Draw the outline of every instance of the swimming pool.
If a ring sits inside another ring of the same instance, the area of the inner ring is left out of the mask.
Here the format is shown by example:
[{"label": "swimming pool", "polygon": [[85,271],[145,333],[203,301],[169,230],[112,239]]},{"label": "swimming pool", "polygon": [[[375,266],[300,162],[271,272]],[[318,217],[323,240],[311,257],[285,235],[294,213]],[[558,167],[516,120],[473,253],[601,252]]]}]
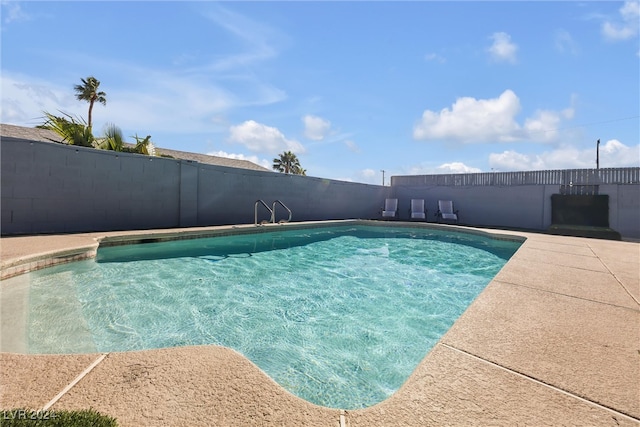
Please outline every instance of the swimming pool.
[{"label": "swimming pool", "polygon": [[348,409],[369,406],[389,396],[403,383],[420,361],[516,250],[520,243],[428,228],[346,226],[295,230],[171,242],[101,248],[95,261],[85,261],[30,273],[28,342],[31,353],[103,352],[202,344],[220,344],[240,351],[290,392],[317,404]]}]

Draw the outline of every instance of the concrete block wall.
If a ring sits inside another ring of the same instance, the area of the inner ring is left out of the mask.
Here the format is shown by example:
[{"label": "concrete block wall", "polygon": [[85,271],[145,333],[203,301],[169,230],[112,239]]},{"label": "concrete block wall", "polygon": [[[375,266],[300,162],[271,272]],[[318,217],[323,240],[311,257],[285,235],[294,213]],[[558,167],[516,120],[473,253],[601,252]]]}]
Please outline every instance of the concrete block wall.
[{"label": "concrete block wall", "polygon": [[618,185],[601,185],[599,189],[599,193],[609,195],[609,222],[611,228],[621,233],[622,236],[636,239],[640,239],[640,184],[620,184]]},{"label": "concrete block wall", "polygon": [[[3,138],[0,142],[1,235],[161,228],[254,223],[254,202],[261,198],[271,207],[274,200],[281,200],[293,211],[292,221],[353,218],[376,218],[380,207],[391,189],[387,187],[202,164],[189,161],[112,152],[52,143]],[[276,208],[277,220],[288,218],[288,214],[279,204]],[[268,219],[271,214],[260,206],[259,220]]]},{"label": "concrete block wall", "polygon": [[[453,200],[455,209],[459,210],[459,219],[462,224],[535,229],[541,229],[547,215],[545,203],[545,195],[544,186],[531,185],[514,187],[509,186],[503,187],[492,186],[480,187],[446,186],[393,186],[393,195],[399,199],[400,219],[409,219],[410,198],[424,199],[427,210],[427,221],[436,221],[437,204],[438,200]],[[551,213],[549,209],[548,216],[550,221]]]},{"label": "concrete block wall", "polygon": [[2,234],[14,234],[94,231],[175,226],[178,220],[179,180],[172,179],[180,169],[179,162],[148,158],[126,153],[116,153],[82,147],[77,147],[41,142],[28,142],[3,138],[0,144],[1,212]]},{"label": "concrete block wall", "polygon": [[[459,209],[459,217],[462,224],[476,226],[518,228],[545,231],[551,226],[551,195],[560,193],[560,185],[477,186],[424,186],[394,185],[392,189],[392,197],[399,198],[400,219],[409,219],[410,198],[424,198],[428,211],[427,216],[429,221],[435,221],[438,200],[453,200],[455,209]],[[609,226],[620,233],[625,238],[640,239],[640,184],[611,184],[599,186],[599,194],[609,195]]]},{"label": "concrete block wall", "polygon": [[[199,214],[204,216],[200,222],[212,223],[207,216],[213,213],[213,223],[253,223],[255,219],[255,201],[261,198],[270,208],[275,200],[280,200],[293,212],[293,221],[359,218],[366,219],[378,218],[380,207],[390,192],[390,187],[371,185],[295,175],[230,168],[218,168],[201,171],[200,177],[199,199],[207,203],[208,210],[203,206],[199,206]],[[207,196],[209,187],[212,182],[206,178],[215,173],[218,178],[214,183],[220,191],[213,192],[213,197]],[[276,205],[276,221],[287,218],[288,214],[280,205]],[[267,210],[258,208],[259,219],[268,219],[269,214]]]},{"label": "concrete block wall", "polygon": [[[395,185],[388,187],[203,164],[189,161],[111,152],[88,148],[2,137],[0,144],[0,193],[1,197],[0,228],[2,235],[161,228],[254,223],[255,201],[261,198],[270,208],[275,200],[280,200],[292,210],[294,221],[357,218],[378,220],[385,197],[399,198],[399,213],[401,221],[409,219],[410,198],[425,198],[428,221],[434,221],[438,199],[452,199],[463,224],[479,226],[545,230],[551,225],[551,195],[559,192],[559,185],[472,186]],[[626,237],[640,239],[640,184],[600,185],[600,194],[610,195],[609,225]],[[270,214],[263,206],[258,205],[258,222],[269,219]],[[288,213],[280,205],[276,205],[276,220],[287,219]]]},{"label": "concrete block wall", "polygon": [[180,161],[179,182],[179,217],[178,224],[182,227],[198,226],[198,167],[197,163]]},{"label": "concrete block wall", "polygon": [[[293,212],[293,221],[357,218],[370,219],[379,217],[379,210],[390,191],[389,187],[360,184],[302,176],[228,168],[200,168],[198,187],[200,204],[198,212],[200,224],[210,224],[254,223],[257,199],[263,200],[271,209],[274,201],[280,200]],[[258,222],[269,219],[270,213],[259,203],[257,210]],[[288,218],[288,213],[281,205],[275,204],[276,221]]]}]

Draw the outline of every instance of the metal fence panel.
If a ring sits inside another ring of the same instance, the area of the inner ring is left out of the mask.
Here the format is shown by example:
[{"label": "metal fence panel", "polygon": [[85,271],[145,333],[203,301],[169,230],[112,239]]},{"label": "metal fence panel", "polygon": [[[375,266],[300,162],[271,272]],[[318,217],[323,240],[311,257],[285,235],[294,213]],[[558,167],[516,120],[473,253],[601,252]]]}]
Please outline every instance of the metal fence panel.
[{"label": "metal fence panel", "polygon": [[[557,185],[566,186],[573,191],[585,191],[591,194],[597,194],[597,189],[593,191],[593,187],[602,184],[635,184],[640,183],[640,167],[629,167],[627,168],[578,169],[508,172],[495,172],[455,174],[414,175],[408,176],[392,176],[391,181],[392,185],[406,185],[410,186],[419,185],[448,186],[503,186],[526,185]],[[571,193],[566,194],[588,194],[586,193]],[[586,187],[592,187],[591,191]]]}]

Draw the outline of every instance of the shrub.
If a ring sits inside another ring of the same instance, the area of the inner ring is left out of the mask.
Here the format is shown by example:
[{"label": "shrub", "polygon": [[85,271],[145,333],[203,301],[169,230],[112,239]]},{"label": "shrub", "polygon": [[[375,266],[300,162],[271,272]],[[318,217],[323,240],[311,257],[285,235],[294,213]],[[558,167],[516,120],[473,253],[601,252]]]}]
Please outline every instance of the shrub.
[{"label": "shrub", "polygon": [[101,414],[93,409],[68,411],[66,410],[48,410],[48,411],[24,409],[13,409],[9,410],[2,410],[0,417],[0,426],[5,427],[117,427],[117,423],[116,419],[107,415]]}]

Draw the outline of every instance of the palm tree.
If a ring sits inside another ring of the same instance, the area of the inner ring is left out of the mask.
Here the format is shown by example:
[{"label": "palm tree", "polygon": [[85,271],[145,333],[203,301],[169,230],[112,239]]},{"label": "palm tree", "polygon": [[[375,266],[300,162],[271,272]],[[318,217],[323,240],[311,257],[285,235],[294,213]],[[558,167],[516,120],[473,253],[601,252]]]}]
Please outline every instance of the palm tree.
[{"label": "palm tree", "polygon": [[100,83],[95,77],[91,76],[86,79],[81,79],[82,85],[75,85],[74,88],[77,99],[89,102],[88,119],[88,127],[91,128],[92,124],[92,111],[94,104],[96,101],[106,106],[106,93],[98,90]]},{"label": "palm tree", "polygon": [[305,175],[307,170],[302,169],[299,161],[296,155],[290,151],[286,151],[279,155],[279,157],[273,159],[273,169],[288,174],[296,174]]}]

